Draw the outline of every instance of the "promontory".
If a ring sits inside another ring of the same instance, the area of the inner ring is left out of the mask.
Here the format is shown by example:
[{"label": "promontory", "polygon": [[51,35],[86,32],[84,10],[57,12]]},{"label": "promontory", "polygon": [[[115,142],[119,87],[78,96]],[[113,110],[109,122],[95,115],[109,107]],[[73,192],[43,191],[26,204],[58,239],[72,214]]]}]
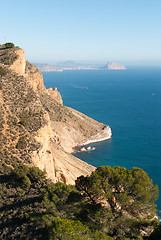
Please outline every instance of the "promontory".
[{"label": "promontory", "polygon": [[38,166],[41,170],[45,170],[48,177],[54,182],[61,181],[68,184],[74,184],[75,180],[81,175],[87,176],[96,168],[71,155],[75,147],[88,142],[100,141],[106,139],[111,138],[111,131],[110,127],[98,122],[71,108],[63,105],[61,96],[56,87],[47,89],[44,86],[42,74],[38,69],[25,59],[25,54],[24,50],[11,44],[0,45],[0,164],[4,166],[13,168],[21,164]]}]

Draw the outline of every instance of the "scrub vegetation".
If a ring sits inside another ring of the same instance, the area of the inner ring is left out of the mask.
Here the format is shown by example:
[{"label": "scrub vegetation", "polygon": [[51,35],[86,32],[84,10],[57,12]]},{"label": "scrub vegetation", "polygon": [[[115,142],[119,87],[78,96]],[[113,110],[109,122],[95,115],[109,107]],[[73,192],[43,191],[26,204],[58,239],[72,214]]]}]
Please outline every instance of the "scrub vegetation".
[{"label": "scrub vegetation", "polygon": [[[107,166],[99,167],[88,177],[79,177],[76,181],[75,186],[63,184],[59,182],[55,184],[46,179],[46,174],[37,167],[30,167],[25,165],[21,165],[13,169],[5,165],[1,165],[0,184],[0,236],[4,239],[44,239],[54,239],[66,240],[71,239],[75,240],[79,239],[83,240],[88,239],[108,240],[117,239],[143,239],[154,239],[152,235],[159,236],[160,232],[158,225],[158,221],[155,217],[156,209],[154,202],[158,196],[158,188],[154,185],[145,172],[139,168],[133,168],[129,170],[119,167],[112,168]],[[157,230],[149,237],[154,228]]]},{"label": "scrub vegetation", "polygon": [[3,44],[5,45],[0,45],[0,63],[4,64],[5,65],[12,65],[15,60],[17,59],[17,55],[15,51],[16,51],[17,47],[15,47],[13,43],[8,42],[8,43]]}]

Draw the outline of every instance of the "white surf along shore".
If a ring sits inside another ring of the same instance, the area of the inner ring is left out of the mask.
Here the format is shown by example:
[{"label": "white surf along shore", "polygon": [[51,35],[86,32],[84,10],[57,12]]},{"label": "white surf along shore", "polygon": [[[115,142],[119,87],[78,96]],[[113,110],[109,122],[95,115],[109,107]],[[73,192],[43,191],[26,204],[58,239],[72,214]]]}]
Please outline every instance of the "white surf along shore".
[{"label": "white surf along shore", "polygon": [[[93,143],[98,142],[104,141],[110,139],[112,136],[112,132],[110,127],[108,126],[106,126],[102,131],[102,133],[97,133],[97,134],[93,136],[89,139],[78,146],[76,147],[80,147],[82,146],[83,148],[79,150],[83,152],[84,151],[95,150],[95,147],[94,149],[89,147],[85,148],[83,146]],[[74,151],[77,152],[77,151],[78,150]]]}]

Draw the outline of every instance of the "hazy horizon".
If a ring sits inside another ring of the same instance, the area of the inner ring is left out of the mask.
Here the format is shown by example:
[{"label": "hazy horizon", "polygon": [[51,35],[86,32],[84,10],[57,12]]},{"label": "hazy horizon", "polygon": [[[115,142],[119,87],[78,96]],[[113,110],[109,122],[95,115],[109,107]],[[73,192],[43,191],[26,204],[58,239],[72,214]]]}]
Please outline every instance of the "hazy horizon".
[{"label": "hazy horizon", "polygon": [[27,2],[18,0],[14,1],[9,0],[1,2],[1,10],[0,19],[1,23],[0,40],[0,44],[6,42],[12,42],[24,49],[26,54],[26,58],[31,62],[46,62],[50,63],[55,62],[65,61],[69,59],[73,59],[79,62],[104,62],[111,61],[126,64],[133,62],[141,64],[156,64],[161,63],[161,48],[160,44],[161,40],[161,20],[160,16],[161,8],[161,1],[141,0],[132,1],[126,0],[121,1],[117,0],[112,2],[108,0],[94,1],[90,0],[86,1],[76,1],[72,0],[68,1],[62,0],[58,1],[52,0],[40,1],[34,1],[28,0]]},{"label": "hazy horizon", "polygon": [[146,67],[150,66],[154,66],[161,67],[161,61],[159,62],[160,61],[156,62],[144,61],[137,60],[139,61],[128,61],[108,60],[101,61],[85,60],[84,61],[82,60],[78,61],[70,59],[66,60],[52,61],[32,61],[33,64],[42,64],[55,65],[64,63],[73,62],[79,64],[100,65],[104,66],[105,64],[106,66],[107,62],[113,62],[118,64],[122,64],[126,66],[148,66]]}]

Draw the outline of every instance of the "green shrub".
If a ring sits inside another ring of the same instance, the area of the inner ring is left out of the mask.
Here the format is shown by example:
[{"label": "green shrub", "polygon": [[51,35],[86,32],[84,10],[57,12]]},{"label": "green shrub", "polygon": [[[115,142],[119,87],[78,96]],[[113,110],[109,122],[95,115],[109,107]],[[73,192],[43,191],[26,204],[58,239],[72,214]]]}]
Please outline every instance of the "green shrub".
[{"label": "green shrub", "polygon": [[11,42],[8,42],[4,44],[6,48],[13,48],[14,46],[15,45]]},{"label": "green shrub", "polygon": [[[100,231],[106,231],[107,234],[114,236],[120,237],[121,240],[123,236],[131,236],[135,238],[141,236],[143,230],[145,231],[150,227],[155,228],[158,223],[153,220],[155,216],[156,212],[156,206],[154,202],[158,199],[158,187],[153,185],[152,181],[148,176],[142,169],[134,167],[130,170],[122,167],[115,167],[103,166],[98,168],[89,177],[80,176],[76,181],[76,188],[84,194],[84,196],[87,200],[87,204],[83,206],[79,214],[79,219],[86,222],[90,228],[99,230]],[[144,217],[145,221],[141,221]]]},{"label": "green shrub", "polygon": [[52,226],[50,233],[50,240],[58,240],[56,239],[63,240],[93,240],[91,239],[100,240],[112,240],[112,238],[98,231],[94,232],[96,231],[91,232],[88,228],[88,227],[83,225],[80,221],[76,221],[65,219],[64,219],[57,218],[53,221]]},{"label": "green shrub", "polygon": [[0,76],[5,76],[8,72],[6,69],[0,66]]},{"label": "green shrub", "polygon": [[31,182],[43,180],[45,180],[46,176],[46,173],[42,171],[37,167],[30,167],[26,165],[21,165],[17,167],[14,170],[14,174],[16,177],[17,178],[21,178],[25,177],[25,181],[29,181],[26,179],[26,175],[30,182]]},{"label": "green shrub", "polygon": [[17,178],[22,178],[23,177],[29,173],[29,167],[25,165],[21,165],[17,167],[14,169],[14,174],[16,177]]},{"label": "green shrub", "polygon": [[46,176],[46,172],[44,172],[37,167],[30,167],[29,174],[28,175],[30,179],[32,182],[37,181],[44,180]]},{"label": "green shrub", "polygon": [[25,137],[20,137],[20,138],[16,146],[17,149],[25,149],[27,146],[27,142]]},{"label": "green shrub", "polygon": [[25,175],[22,179],[22,186],[25,188],[29,188],[31,184],[31,182],[28,176]]},{"label": "green shrub", "polygon": [[[114,239],[121,240],[141,240],[146,239],[151,240],[156,239],[160,239],[161,228],[159,227],[152,233],[150,237],[142,238],[140,232],[144,232],[150,235],[153,230],[158,224],[158,220],[154,218],[155,214],[155,209],[153,205],[154,201],[157,197],[158,191],[146,174],[142,169],[136,168],[128,169],[117,167],[100,167],[88,177],[79,177],[76,183],[77,189],[73,186],[64,184],[59,182],[55,184],[45,178],[44,172],[36,167],[29,167],[25,165],[20,165],[13,170],[4,168],[2,172],[3,165],[1,163],[0,168],[0,233],[1,239],[35,239],[52,240],[56,239],[63,240],[110,240]],[[148,216],[146,214],[145,206],[147,208]]]}]

